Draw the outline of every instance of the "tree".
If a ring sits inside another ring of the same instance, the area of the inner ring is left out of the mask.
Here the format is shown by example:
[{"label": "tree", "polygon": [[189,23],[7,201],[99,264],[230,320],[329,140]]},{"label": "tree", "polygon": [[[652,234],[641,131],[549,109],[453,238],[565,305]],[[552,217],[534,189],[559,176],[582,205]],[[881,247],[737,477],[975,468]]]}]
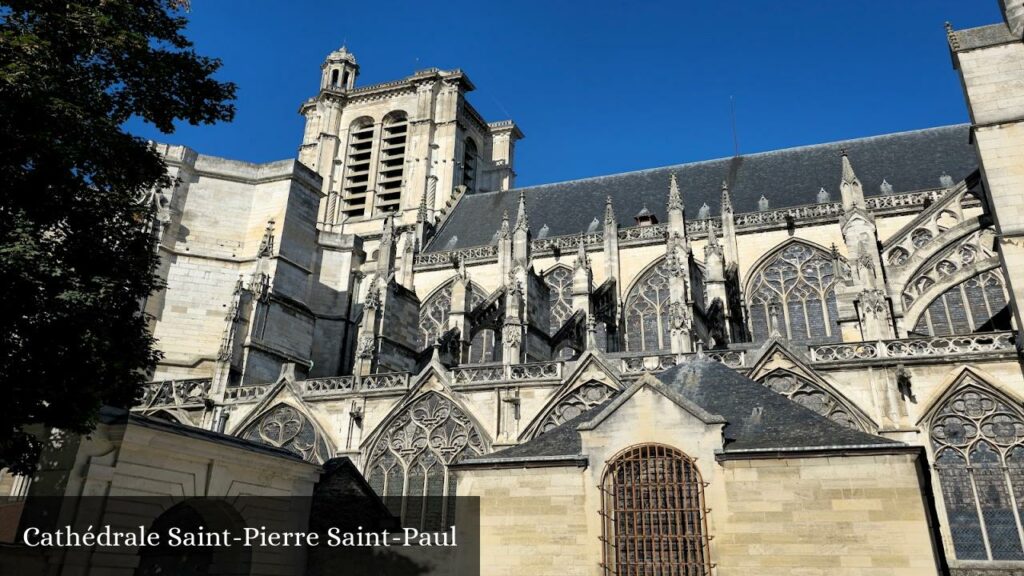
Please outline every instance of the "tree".
[{"label": "tree", "polygon": [[197,54],[185,34],[184,0],[2,0],[0,6],[0,302],[0,467],[30,473],[39,455],[40,443],[29,430],[54,427],[79,434],[93,430],[101,405],[131,407],[159,356],[140,305],[157,288],[155,239],[149,228],[154,209],[143,200],[155,189],[172,185],[162,160],[151,144],[123,130],[128,119],[139,116],[169,134],[178,120],[197,125],[232,119],[235,85],[212,78],[221,62]]}]

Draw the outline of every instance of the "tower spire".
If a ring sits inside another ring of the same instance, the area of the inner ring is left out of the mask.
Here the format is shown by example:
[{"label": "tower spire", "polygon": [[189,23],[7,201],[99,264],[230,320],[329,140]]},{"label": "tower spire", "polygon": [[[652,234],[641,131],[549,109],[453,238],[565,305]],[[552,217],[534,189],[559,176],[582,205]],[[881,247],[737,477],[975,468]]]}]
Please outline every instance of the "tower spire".
[{"label": "tower spire", "polygon": [[855,173],[845,148],[841,149],[842,173],[842,177],[840,185],[843,207],[844,211],[848,211],[855,208],[866,209],[862,185]]}]

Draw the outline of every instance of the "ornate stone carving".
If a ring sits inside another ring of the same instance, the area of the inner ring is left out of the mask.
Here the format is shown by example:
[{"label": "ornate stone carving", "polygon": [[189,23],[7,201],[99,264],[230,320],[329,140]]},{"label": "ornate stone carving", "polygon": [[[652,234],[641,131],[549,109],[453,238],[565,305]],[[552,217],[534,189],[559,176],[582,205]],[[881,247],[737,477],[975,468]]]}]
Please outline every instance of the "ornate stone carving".
[{"label": "ornate stone carving", "polygon": [[363,359],[371,359],[374,357],[375,351],[376,338],[372,335],[365,335],[359,337],[357,345],[356,354],[357,357]]},{"label": "ornate stone carving", "polygon": [[521,344],[522,334],[522,329],[520,325],[516,324],[507,324],[503,326],[502,333],[502,341],[510,346],[518,346]]},{"label": "ornate stone carving", "polygon": [[598,382],[587,382],[558,401],[542,420],[538,427],[535,435],[539,436],[563,423],[573,419],[589,409],[602,403],[609,398],[617,394],[615,389],[605,384]]},{"label": "ornate stone carving", "polygon": [[759,379],[758,382],[775,392],[779,393],[804,406],[846,427],[859,430],[864,429],[858,420],[842,402],[828,391],[810,380],[786,370],[776,370]]},{"label": "ornate stone carving", "polygon": [[266,412],[244,430],[241,437],[247,440],[256,441],[276,447],[286,449],[300,456],[306,461],[320,463],[329,458],[330,454],[325,441],[312,423],[295,408],[284,404],[279,404]]}]

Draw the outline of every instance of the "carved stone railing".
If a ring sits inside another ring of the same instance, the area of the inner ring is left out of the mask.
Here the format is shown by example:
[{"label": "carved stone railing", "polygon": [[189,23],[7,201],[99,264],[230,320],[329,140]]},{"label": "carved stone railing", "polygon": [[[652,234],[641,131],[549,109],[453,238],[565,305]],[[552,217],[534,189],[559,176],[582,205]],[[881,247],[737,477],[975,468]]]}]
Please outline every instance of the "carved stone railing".
[{"label": "carved stone railing", "polygon": [[147,409],[167,407],[201,407],[207,399],[212,385],[212,379],[208,378],[193,379],[158,381],[146,383],[142,398],[136,409]]},{"label": "carved stone railing", "polygon": [[[680,354],[650,354],[638,353],[634,355],[620,355],[620,372],[624,375],[633,375],[645,372],[658,372],[666,370],[698,355],[694,353]],[[703,357],[722,363],[733,368],[744,368],[746,360],[746,352],[742,350],[713,350],[700,352]]]},{"label": "carved stone railing", "polygon": [[356,377],[351,376],[341,376],[312,379],[305,380],[298,383],[302,392],[304,397],[311,397],[335,394],[339,393],[352,392],[356,390]]},{"label": "carved stone railing", "polygon": [[566,252],[576,250],[582,237],[583,241],[586,246],[603,246],[603,232],[592,232],[585,234],[563,235],[536,239],[531,242],[531,250],[536,254],[552,252],[556,249]]},{"label": "carved stone railing", "polygon": [[508,379],[512,381],[530,381],[553,380],[560,380],[562,372],[562,362],[540,362],[536,363],[517,364],[508,366]]},{"label": "carved stone railing", "polygon": [[359,388],[364,391],[375,390],[384,390],[407,389],[409,380],[409,373],[380,373],[363,376],[358,383]]},{"label": "carved stone railing", "polygon": [[931,357],[944,357],[975,354],[1006,353],[1015,352],[1015,333],[1009,331],[963,335],[909,338],[904,339],[869,342],[842,343],[810,346],[810,356],[813,362],[836,362],[893,358],[892,359]]},{"label": "carved stone railing", "polygon": [[457,367],[452,369],[452,382],[455,384],[478,384],[500,382],[506,380],[505,375],[505,366],[498,364],[492,364],[488,365],[481,365]]},{"label": "carved stone railing", "polygon": [[415,261],[415,265],[426,265],[449,264],[454,262],[479,260],[497,257],[497,246],[493,244],[453,250],[416,254]]},{"label": "carved stone railing", "polygon": [[241,402],[257,400],[263,397],[267,392],[271,388],[272,384],[260,384],[258,385],[253,385],[229,387],[225,390],[225,402]]},{"label": "carved stone railing", "polygon": [[668,226],[661,224],[651,225],[625,228],[619,230],[618,234],[620,243],[628,243],[652,240],[665,240]]}]

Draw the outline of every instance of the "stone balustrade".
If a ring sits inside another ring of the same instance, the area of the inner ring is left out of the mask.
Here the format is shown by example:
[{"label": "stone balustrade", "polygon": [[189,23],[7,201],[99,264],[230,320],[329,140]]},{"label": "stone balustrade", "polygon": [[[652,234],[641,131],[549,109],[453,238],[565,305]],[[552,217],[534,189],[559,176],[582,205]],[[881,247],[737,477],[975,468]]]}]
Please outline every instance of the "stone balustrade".
[{"label": "stone balustrade", "polygon": [[964,335],[921,337],[870,342],[839,343],[813,346],[809,347],[812,362],[835,362],[880,359],[896,359],[930,357],[941,357],[1015,351],[1015,333],[1007,331]]},{"label": "stone balustrade", "polygon": [[150,382],[145,385],[142,398],[137,408],[142,409],[147,409],[167,407],[195,407],[202,406],[207,399],[212,385],[212,379],[208,378],[172,380]]}]

